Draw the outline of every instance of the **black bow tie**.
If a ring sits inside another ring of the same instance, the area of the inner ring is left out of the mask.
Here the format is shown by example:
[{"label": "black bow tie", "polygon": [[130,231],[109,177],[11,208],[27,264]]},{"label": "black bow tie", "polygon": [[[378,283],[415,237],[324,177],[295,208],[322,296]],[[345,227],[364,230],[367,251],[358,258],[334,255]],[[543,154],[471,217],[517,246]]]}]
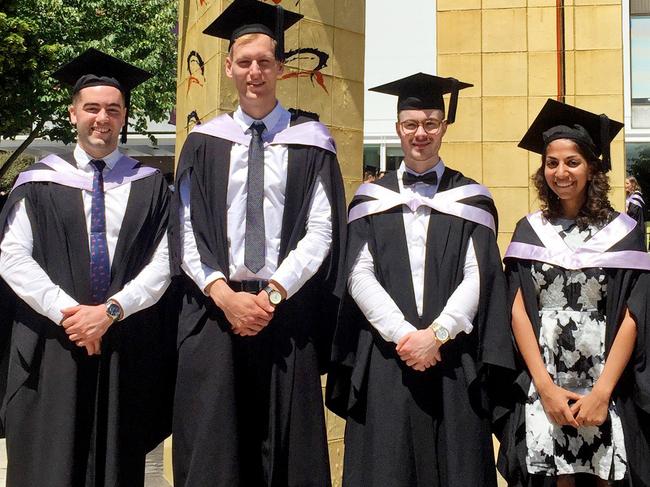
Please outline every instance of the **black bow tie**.
[{"label": "black bow tie", "polygon": [[438,180],[437,173],[434,171],[421,175],[416,175],[409,172],[405,171],[402,178],[403,184],[405,186],[413,185],[418,182],[433,185],[437,184]]}]

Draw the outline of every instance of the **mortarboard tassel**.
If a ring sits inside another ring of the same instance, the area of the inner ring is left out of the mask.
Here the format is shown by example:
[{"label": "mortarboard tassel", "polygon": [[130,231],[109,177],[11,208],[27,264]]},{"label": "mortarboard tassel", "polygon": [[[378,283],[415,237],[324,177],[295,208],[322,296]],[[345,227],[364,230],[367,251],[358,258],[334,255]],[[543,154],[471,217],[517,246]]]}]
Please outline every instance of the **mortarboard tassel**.
[{"label": "mortarboard tassel", "polygon": [[282,6],[278,5],[276,7],[276,24],[275,28],[277,45],[276,52],[276,58],[280,61],[284,61],[284,51],[285,53],[284,44],[284,10]]},{"label": "mortarboard tassel", "polygon": [[602,149],[601,147],[602,153],[603,168],[605,172],[611,170],[611,160],[610,141],[609,132],[610,122],[609,118],[604,114],[599,115],[600,121],[600,134]]},{"label": "mortarboard tassel", "polygon": [[130,92],[127,91],[124,96],[125,100],[126,112],[124,124],[122,128],[120,142],[125,145],[127,141],[128,123],[130,106]]},{"label": "mortarboard tassel", "polygon": [[447,123],[450,124],[454,123],[457,107],[459,92],[459,82],[456,78],[450,77],[446,79],[448,79],[452,84],[450,98],[450,100],[447,117]]}]

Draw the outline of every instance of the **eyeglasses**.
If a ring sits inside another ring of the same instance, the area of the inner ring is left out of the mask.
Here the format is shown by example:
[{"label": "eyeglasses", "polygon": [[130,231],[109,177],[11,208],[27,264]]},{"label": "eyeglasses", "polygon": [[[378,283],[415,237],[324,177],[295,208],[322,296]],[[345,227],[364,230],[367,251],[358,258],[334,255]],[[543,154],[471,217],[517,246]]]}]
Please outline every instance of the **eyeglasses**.
[{"label": "eyeglasses", "polygon": [[425,132],[430,135],[434,135],[438,133],[442,126],[443,122],[435,119],[427,119],[423,121],[410,120],[398,122],[402,129],[405,134],[409,135],[413,134],[418,131],[419,126],[422,126]]}]

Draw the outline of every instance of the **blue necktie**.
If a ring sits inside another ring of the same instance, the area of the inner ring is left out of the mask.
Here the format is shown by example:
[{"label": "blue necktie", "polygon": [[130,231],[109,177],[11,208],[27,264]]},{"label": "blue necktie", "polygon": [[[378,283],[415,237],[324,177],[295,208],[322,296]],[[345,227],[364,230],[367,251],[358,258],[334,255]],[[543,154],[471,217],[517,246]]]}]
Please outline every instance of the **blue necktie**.
[{"label": "blue necktie", "polygon": [[91,160],[90,163],[94,168],[93,187],[91,209],[90,256],[90,271],[91,297],[94,304],[104,303],[107,294],[110,282],[110,264],[107,245],[104,196],[103,171],[106,163],[102,160]]},{"label": "blue necktie", "polygon": [[264,150],[262,138],[262,133],[265,127],[264,122],[256,121],[251,124],[252,137],[248,153],[247,200],[247,205],[245,235],[245,247],[244,264],[251,271],[255,273],[264,267],[265,261],[265,229],[263,205],[264,201]]}]

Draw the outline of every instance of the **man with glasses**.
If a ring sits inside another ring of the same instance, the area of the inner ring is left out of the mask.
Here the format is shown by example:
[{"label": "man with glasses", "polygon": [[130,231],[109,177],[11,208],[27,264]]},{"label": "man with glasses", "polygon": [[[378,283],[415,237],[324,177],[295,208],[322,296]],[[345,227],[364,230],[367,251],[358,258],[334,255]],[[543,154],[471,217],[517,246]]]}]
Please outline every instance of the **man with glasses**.
[{"label": "man with glasses", "polygon": [[[449,124],[454,122],[459,90],[472,86],[450,78],[442,78],[421,73],[378,87],[372,90],[398,96],[396,129],[405,157],[399,168],[373,184],[361,185],[350,207],[347,261],[349,272],[347,298],[334,342],[335,370],[330,373],[327,394],[329,407],[347,419],[345,437],[344,486],[436,487],[496,486],[490,417],[504,413],[494,403],[492,379],[513,365],[508,319],[505,309],[505,283],[496,242],[497,216],[489,190],[444,165],[438,153]],[[449,112],[445,120],[444,93],[451,93]]]}]

